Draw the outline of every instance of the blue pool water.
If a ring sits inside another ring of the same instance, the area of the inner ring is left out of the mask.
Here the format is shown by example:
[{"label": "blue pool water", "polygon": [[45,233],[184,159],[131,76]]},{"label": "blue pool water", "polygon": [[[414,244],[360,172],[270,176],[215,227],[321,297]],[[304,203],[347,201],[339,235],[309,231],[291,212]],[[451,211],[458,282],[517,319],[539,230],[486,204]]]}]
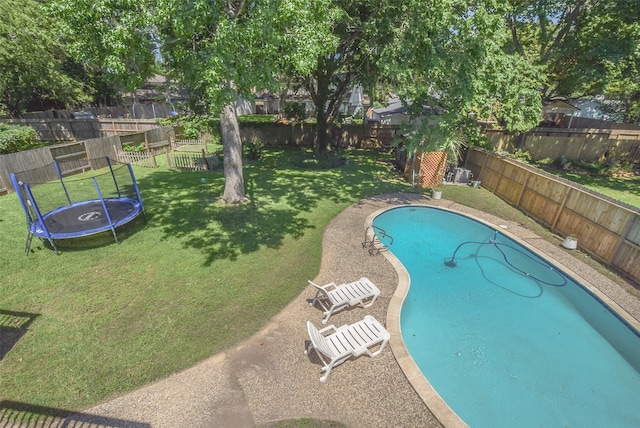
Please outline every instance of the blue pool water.
[{"label": "blue pool water", "polygon": [[[404,264],[411,278],[410,288],[401,310],[401,330],[406,347],[424,375],[447,404],[471,427],[640,427],[640,336],[587,290],[506,236],[473,219],[448,211],[427,207],[401,207],[384,212],[375,218],[372,224],[383,229],[395,240],[389,250]],[[455,267],[445,266],[459,245],[468,241],[478,241],[486,244],[463,244],[456,253]]]}]

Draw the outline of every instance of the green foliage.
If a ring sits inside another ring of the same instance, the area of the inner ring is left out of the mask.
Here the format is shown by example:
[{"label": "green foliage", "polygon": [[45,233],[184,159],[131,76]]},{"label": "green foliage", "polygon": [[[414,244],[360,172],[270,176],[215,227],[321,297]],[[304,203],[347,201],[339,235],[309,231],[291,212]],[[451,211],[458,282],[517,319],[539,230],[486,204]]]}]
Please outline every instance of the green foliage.
[{"label": "green foliage", "polygon": [[144,143],[139,143],[141,144],[135,145],[131,144],[122,146],[124,152],[143,152],[147,149]]},{"label": "green foliage", "polygon": [[200,138],[202,134],[208,134],[212,140],[208,142],[212,144],[217,144],[221,142],[220,127],[220,118],[209,115],[202,116],[198,115],[184,115],[173,118],[166,118],[161,120],[161,124],[165,125],[169,124],[182,127],[183,139],[196,139]]},{"label": "green foliage", "polygon": [[475,118],[496,118],[507,130],[524,131],[536,126],[541,116],[542,103],[538,88],[541,84],[542,75],[536,67],[508,48],[509,31],[503,16],[507,6],[506,2],[481,2],[467,7],[454,0],[439,2],[437,7],[429,2],[417,0],[407,2],[404,17],[393,41],[385,45],[383,60],[386,75],[392,76],[402,98],[413,101],[413,109],[421,111],[424,104],[439,109],[444,113],[437,118],[425,119],[417,126],[415,142],[408,150],[414,149],[426,139],[429,145],[451,145],[455,140],[473,144],[479,141],[477,125],[473,123]]},{"label": "green foliage", "polygon": [[558,167],[556,163],[550,164],[540,164],[538,161],[538,167],[546,171],[582,185],[593,190],[615,199],[636,207],[640,208],[640,195],[637,190],[640,188],[640,175],[636,174],[629,174],[631,166],[627,163],[623,164],[620,169],[616,166],[607,166],[603,163],[596,162],[592,163],[578,163],[566,162],[563,168]]},{"label": "green foliage", "polygon": [[6,154],[28,149],[39,142],[36,131],[31,127],[8,125],[0,122],[0,154]]},{"label": "green foliage", "polygon": [[34,240],[30,257],[24,257],[25,217],[15,194],[3,196],[0,204],[2,269],[1,309],[39,315],[20,342],[3,354],[0,387],[1,399],[61,408],[80,409],[185,369],[252,336],[299,294],[307,280],[317,274],[320,264],[322,235],[328,223],[342,210],[365,196],[411,189],[388,167],[389,154],[353,150],[346,155],[353,161],[339,170],[299,169],[293,164],[300,151],[265,150],[263,160],[247,166],[252,203],[229,207],[211,202],[222,193],[224,178],[222,170],[206,172],[175,172],[162,167],[153,170],[134,167],[146,210],[153,215],[153,221],[141,221],[117,232],[123,244],[114,244],[112,235],[93,238],[56,257],[38,240]]},{"label": "green foliage", "polygon": [[331,22],[332,33],[336,40],[329,55],[320,56],[315,67],[310,69],[305,73],[299,70],[286,70],[286,75],[292,82],[301,82],[307,92],[311,94],[315,109],[318,134],[316,141],[316,150],[320,155],[327,150],[330,140],[327,130],[327,122],[338,122],[341,117],[339,113],[345,95],[352,90],[355,84],[361,84],[369,94],[373,95],[378,84],[382,78],[380,71],[380,62],[383,49],[393,38],[394,34],[403,22],[403,8],[393,2],[361,0],[335,0],[331,2],[333,10],[328,13],[323,11],[323,16]]},{"label": "green foliage", "polygon": [[238,123],[273,123],[275,119],[275,116],[270,114],[252,114],[248,115],[238,116]]},{"label": "green foliage", "polygon": [[531,154],[527,151],[517,148],[512,152],[508,152],[503,150],[496,153],[502,156],[516,160],[520,162],[531,164],[538,164],[532,161]]},{"label": "green foliage", "polygon": [[527,151],[517,148],[513,153],[511,157],[516,160],[517,160],[521,162],[532,164],[532,159],[531,154]]},{"label": "green foliage", "polygon": [[246,155],[248,159],[255,160],[260,160],[263,156],[264,144],[254,136],[250,141],[245,142],[243,146]]},{"label": "green foliage", "polygon": [[57,102],[72,104],[88,101],[88,97],[83,92],[82,84],[70,74],[68,69],[69,61],[64,44],[60,42],[55,28],[55,24],[43,8],[42,2],[31,0],[1,0],[0,5],[0,75],[0,114],[18,114],[25,111],[30,104],[43,104]]},{"label": "green foliage", "polygon": [[[626,160],[608,160],[604,162],[595,161],[587,162],[586,161],[574,162],[570,161],[563,157],[561,157],[550,165],[561,171],[567,171],[578,174],[605,177],[611,177],[617,175],[630,173],[633,171],[634,167],[633,163]],[[544,166],[549,164],[537,162],[538,165]]]},{"label": "green foliage", "polygon": [[545,158],[537,161],[537,164],[544,165],[552,165],[554,161],[552,158],[548,157]]},{"label": "green foliage", "polygon": [[219,114],[224,106],[236,100],[237,94],[251,95],[253,88],[274,88],[278,86],[275,77],[285,69],[300,70],[306,73],[314,67],[319,57],[331,53],[335,42],[331,30],[331,2],[327,0],[281,0],[233,2],[196,0],[192,2],[177,0],[165,0],[157,3],[154,16],[154,24],[158,31],[163,59],[189,89],[191,95],[190,106],[195,113]]},{"label": "green foliage", "polygon": [[304,103],[300,102],[286,102],[284,106],[284,114],[287,119],[301,120],[305,119],[306,115],[306,108]]},{"label": "green foliage", "polygon": [[623,101],[618,106],[627,120],[637,120],[640,85],[638,74],[640,59],[640,9],[635,1],[619,0],[587,2],[583,1],[563,0],[550,2],[542,0],[526,0],[512,3],[507,18],[511,32],[511,43],[514,51],[520,53],[525,60],[542,67],[546,77],[545,85],[540,88],[544,96],[560,95],[570,97],[605,95],[610,99]]},{"label": "green foliage", "polygon": [[87,63],[102,71],[106,80],[116,83],[131,91],[140,87],[145,78],[152,74],[155,61],[154,51],[155,47],[152,20],[158,2],[143,0],[52,0],[46,4],[48,13],[57,20],[59,32],[72,56],[80,63]]}]

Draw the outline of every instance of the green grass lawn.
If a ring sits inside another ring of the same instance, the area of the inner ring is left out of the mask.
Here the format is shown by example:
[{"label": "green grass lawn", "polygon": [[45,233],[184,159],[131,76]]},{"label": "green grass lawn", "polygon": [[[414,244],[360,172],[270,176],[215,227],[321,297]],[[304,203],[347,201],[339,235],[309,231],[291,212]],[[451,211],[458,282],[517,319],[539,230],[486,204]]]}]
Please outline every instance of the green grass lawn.
[{"label": "green grass lawn", "polygon": [[553,174],[581,185],[587,188],[600,193],[611,198],[621,201],[629,205],[640,208],[640,175],[613,176],[593,174],[578,167],[572,167],[567,170],[546,164],[539,164],[534,165]]},{"label": "green grass lawn", "polygon": [[[228,207],[217,202],[224,184],[221,170],[210,172],[179,172],[163,168],[135,170],[146,209],[147,222],[137,221],[120,232],[121,244],[113,244],[107,235],[101,244],[82,249],[83,241],[57,256],[36,240],[28,257],[23,254],[26,234],[24,215],[15,194],[0,197],[0,247],[2,274],[0,289],[0,328],[4,337],[15,337],[0,353],[0,398],[35,405],[78,410],[102,400],[174,373],[225,349],[252,335],[306,287],[306,280],[317,275],[320,264],[322,234],[327,224],[343,209],[361,198],[391,191],[419,191],[403,181],[391,168],[389,155],[355,150],[344,152],[348,164],[330,169],[309,161],[299,150],[266,149],[264,159],[245,163],[244,176],[249,204]],[[447,185],[442,196],[532,228],[542,235],[546,230],[486,190]]]},{"label": "green grass lawn", "polygon": [[[306,280],[319,272],[322,233],[330,220],[348,205],[368,195],[411,188],[392,171],[387,156],[357,151],[346,152],[349,164],[336,168],[313,169],[313,163],[300,167],[300,151],[266,150],[264,160],[245,163],[244,178],[251,203],[228,207],[216,202],[223,189],[223,172],[178,172],[164,168],[135,170],[149,222],[138,221],[121,233],[121,244],[111,243],[108,234],[101,245],[85,248],[64,248],[58,257],[35,239],[29,257],[22,254],[27,234],[24,216],[15,193],[0,198],[2,281],[0,288],[0,325],[5,336],[25,333],[0,359],[0,395],[2,399],[60,408],[79,409],[113,395],[169,375],[229,347],[254,333],[306,287]],[[31,320],[26,332],[15,330]]]},{"label": "green grass lawn", "polygon": [[605,177],[573,173],[559,172],[559,176],[575,182],[595,191],[633,206],[640,208],[640,175],[624,177]]}]

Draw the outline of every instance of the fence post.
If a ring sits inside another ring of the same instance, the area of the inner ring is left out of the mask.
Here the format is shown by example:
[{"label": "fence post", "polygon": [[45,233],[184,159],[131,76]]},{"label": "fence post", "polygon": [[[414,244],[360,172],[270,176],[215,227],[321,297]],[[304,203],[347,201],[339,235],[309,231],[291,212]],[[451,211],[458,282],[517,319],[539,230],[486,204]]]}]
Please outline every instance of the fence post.
[{"label": "fence post", "polygon": [[209,169],[209,167],[206,156],[205,151],[206,150],[202,149],[202,155],[204,166],[205,171],[208,171]]},{"label": "fence post", "polygon": [[615,266],[615,262],[622,246],[624,242],[629,234],[634,224],[634,220],[627,221],[627,223],[623,231],[619,236],[613,251],[610,258],[606,261],[608,266]]},{"label": "fence post", "polygon": [[500,160],[500,161],[502,165],[500,169],[500,173],[497,180],[494,188],[492,192],[495,195],[498,188],[500,185],[502,178],[504,174],[505,164],[507,164],[506,160],[505,159],[501,157]]},{"label": "fence post", "polygon": [[563,210],[569,195],[571,193],[572,189],[573,188],[566,186],[566,191],[564,195],[555,217],[551,225],[551,230],[555,232],[556,228],[557,222]]},{"label": "fence post", "polygon": [[5,183],[3,177],[2,179],[2,175],[0,175],[0,194],[2,194],[6,192],[7,194],[10,193],[9,190],[8,186]]},{"label": "fence post", "polygon": [[[472,153],[475,153],[479,155],[482,155],[482,163],[480,167],[480,171],[478,173],[478,180],[480,181],[484,180],[484,170],[486,166],[487,160],[489,159],[489,155],[485,152],[481,152],[480,150],[476,150],[474,148]],[[467,159],[465,161],[465,169],[467,166],[467,162],[469,157],[467,155]]]}]

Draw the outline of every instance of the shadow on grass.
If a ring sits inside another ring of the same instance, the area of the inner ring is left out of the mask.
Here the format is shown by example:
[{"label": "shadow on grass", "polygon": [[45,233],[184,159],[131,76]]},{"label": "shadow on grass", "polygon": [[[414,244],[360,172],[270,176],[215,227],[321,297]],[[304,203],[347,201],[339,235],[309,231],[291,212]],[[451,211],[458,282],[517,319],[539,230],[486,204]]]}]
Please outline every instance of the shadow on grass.
[{"label": "shadow on grass", "polygon": [[137,180],[152,225],[161,229],[164,238],[176,237],[181,239],[185,247],[198,249],[205,254],[205,266],[219,259],[234,260],[241,254],[257,251],[262,247],[279,248],[287,237],[298,238],[304,235],[306,231],[315,227],[306,214],[317,208],[321,202],[332,201],[336,204],[357,200],[362,197],[388,190],[389,165],[375,160],[376,154],[360,152],[350,153],[351,160],[345,164],[332,168],[313,169],[309,167],[299,168],[301,152],[290,150],[266,150],[262,161],[245,161],[244,174],[246,193],[250,199],[249,203],[229,206],[217,201],[224,191],[224,179],[221,171],[205,172],[194,172],[158,170]]},{"label": "shadow on grass", "polygon": [[87,427],[106,428],[115,427],[138,428],[151,428],[150,424],[127,420],[104,417],[85,413],[79,413],[68,410],[46,407],[25,403],[9,401],[0,401],[0,426],[5,427],[40,427],[44,428],[63,427]]},{"label": "shadow on grass", "polygon": [[[55,243],[59,252],[81,251],[113,245],[116,245],[125,241],[146,226],[147,222],[146,214],[144,213],[131,221],[116,228],[116,232],[117,242],[114,238],[113,232],[109,230],[94,234],[66,239],[56,239]],[[34,239],[31,246],[30,253],[34,253],[37,249],[46,249],[51,251],[52,255],[55,255],[52,247],[46,239]]]},{"label": "shadow on grass", "polygon": [[1,361],[15,345],[27,332],[29,327],[39,315],[39,314],[12,311],[0,309],[0,359]]}]

